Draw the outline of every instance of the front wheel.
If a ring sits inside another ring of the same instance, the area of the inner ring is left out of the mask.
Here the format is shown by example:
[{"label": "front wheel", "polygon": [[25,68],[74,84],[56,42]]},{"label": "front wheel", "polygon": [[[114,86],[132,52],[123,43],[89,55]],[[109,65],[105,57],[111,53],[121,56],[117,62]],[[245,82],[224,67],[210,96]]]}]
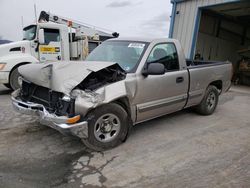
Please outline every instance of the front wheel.
[{"label": "front wheel", "polygon": [[201,102],[196,108],[196,110],[199,114],[204,115],[211,115],[215,110],[217,106],[219,97],[219,93],[218,89],[214,86],[210,85],[207,89],[204,97]]},{"label": "front wheel", "polygon": [[90,112],[87,117],[88,119],[88,138],[83,140],[86,146],[90,148],[95,150],[100,151],[112,148],[117,146],[122,143],[125,139],[127,135],[129,126],[129,122],[128,115],[125,109],[119,105],[115,103],[111,103],[99,107]]}]

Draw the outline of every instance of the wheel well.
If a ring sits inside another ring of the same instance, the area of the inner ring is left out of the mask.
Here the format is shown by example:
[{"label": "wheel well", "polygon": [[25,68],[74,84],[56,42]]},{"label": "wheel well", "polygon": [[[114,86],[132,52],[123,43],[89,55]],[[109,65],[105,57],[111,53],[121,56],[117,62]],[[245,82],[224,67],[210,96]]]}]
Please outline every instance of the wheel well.
[{"label": "wheel well", "polygon": [[122,108],[127,112],[128,116],[129,125],[127,133],[123,141],[124,142],[126,141],[130,133],[133,123],[131,117],[131,112],[129,100],[127,97],[124,97],[120,98],[114,101],[113,102],[117,104],[121,105]]},{"label": "wheel well", "polygon": [[222,89],[222,85],[223,85],[221,80],[216,80],[218,81],[214,81],[208,85],[212,85],[215,86],[220,92]]},{"label": "wheel well", "polygon": [[120,105],[121,105],[128,114],[130,116],[131,116],[131,112],[128,98],[127,97],[124,97],[120,98],[112,102],[119,104]]},{"label": "wheel well", "polygon": [[10,76],[13,71],[20,66],[27,64],[30,64],[30,62],[23,62],[21,63],[20,63],[14,66],[11,70],[9,75],[9,79],[10,81]]},{"label": "wheel well", "polygon": [[[129,117],[131,117],[131,111],[129,101],[127,97],[121,97],[123,98],[119,98],[115,100],[110,102],[111,103],[115,103],[119,105],[127,112]],[[92,109],[89,109],[85,115],[85,116],[90,113],[94,110],[96,109],[94,108],[90,108]],[[98,107],[105,105],[106,104],[103,104]]]}]

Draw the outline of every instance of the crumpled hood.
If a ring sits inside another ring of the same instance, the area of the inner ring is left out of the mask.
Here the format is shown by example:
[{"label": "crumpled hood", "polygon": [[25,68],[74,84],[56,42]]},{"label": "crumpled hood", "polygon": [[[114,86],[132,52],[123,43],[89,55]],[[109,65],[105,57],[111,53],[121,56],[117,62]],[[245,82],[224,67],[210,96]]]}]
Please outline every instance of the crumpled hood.
[{"label": "crumpled hood", "polygon": [[105,62],[85,61],[81,62],[77,61],[72,61],[68,62],[60,62],[46,63],[32,64],[24,65],[18,68],[19,73],[23,76],[25,80],[29,81],[37,85],[52,89],[52,90],[64,93],[69,95],[73,88],[74,88],[80,83],[92,72],[96,72],[100,70],[116,64],[117,63],[111,62]]}]

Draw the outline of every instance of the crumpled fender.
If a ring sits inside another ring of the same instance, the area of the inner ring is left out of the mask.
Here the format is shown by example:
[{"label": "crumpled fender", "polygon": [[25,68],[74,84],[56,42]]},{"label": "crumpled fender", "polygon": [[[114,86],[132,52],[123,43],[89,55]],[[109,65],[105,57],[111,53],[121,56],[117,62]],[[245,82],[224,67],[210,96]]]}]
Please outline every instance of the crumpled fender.
[{"label": "crumpled fender", "polygon": [[93,92],[89,91],[88,92],[81,90],[74,90],[72,91],[71,96],[75,98],[75,111],[77,114],[81,114],[84,116],[86,115],[88,111],[101,105],[106,104],[121,98],[126,97],[127,97],[129,101],[134,97],[136,89],[136,86],[135,81],[132,81],[133,79],[126,78],[126,80],[119,81],[103,87]]}]

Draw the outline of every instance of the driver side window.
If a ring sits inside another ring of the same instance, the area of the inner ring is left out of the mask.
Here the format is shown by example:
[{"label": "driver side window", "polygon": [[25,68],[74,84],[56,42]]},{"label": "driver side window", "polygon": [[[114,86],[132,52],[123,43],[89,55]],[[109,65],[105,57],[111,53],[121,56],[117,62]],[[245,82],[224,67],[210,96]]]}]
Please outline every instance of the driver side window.
[{"label": "driver side window", "polygon": [[52,29],[44,28],[44,31],[45,43],[48,44],[51,42],[60,42],[60,34],[58,29]]},{"label": "driver side window", "polygon": [[164,44],[159,44],[154,47],[149,56],[147,60],[147,63],[155,63],[155,62],[163,64],[167,72],[168,71],[175,71],[179,70],[179,66],[178,55],[174,44],[172,43],[162,43]]}]

